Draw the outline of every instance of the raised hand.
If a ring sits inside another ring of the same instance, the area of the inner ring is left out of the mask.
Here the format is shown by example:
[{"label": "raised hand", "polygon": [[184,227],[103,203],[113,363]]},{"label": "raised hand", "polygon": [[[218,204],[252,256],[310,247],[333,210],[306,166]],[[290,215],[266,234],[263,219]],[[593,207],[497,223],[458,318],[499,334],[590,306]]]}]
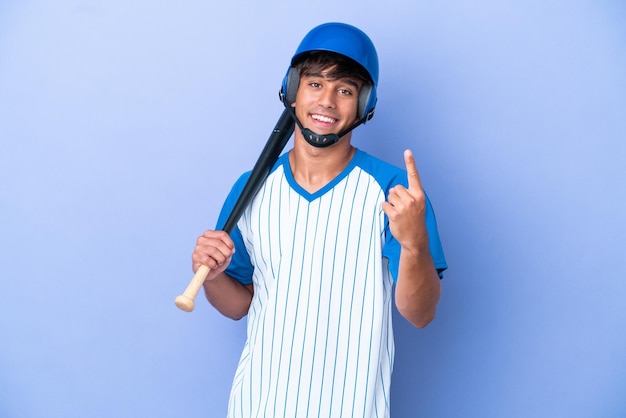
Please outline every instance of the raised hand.
[{"label": "raised hand", "polygon": [[396,185],[389,190],[387,202],[384,202],[382,208],[389,219],[391,231],[393,235],[404,248],[410,249],[416,251],[428,244],[427,233],[425,223],[426,200],[424,192],[416,166],[414,156],[410,150],[405,150],[404,155],[408,181],[408,189],[401,185]]}]

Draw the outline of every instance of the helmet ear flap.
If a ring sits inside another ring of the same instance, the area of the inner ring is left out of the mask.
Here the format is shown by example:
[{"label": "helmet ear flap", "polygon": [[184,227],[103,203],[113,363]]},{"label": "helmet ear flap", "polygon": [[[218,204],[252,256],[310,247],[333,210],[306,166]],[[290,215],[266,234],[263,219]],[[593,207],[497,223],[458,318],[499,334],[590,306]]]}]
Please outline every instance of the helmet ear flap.
[{"label": "helmet ear flap", "polygon": [[358,107],[358,111],[357,115],[359,119],[369,120],[373,117],[376,100],[375,91],[371,85],[364,85],[361,89],[359,94]]},{"label": "helmet ear flap", "polygon": [[299,84],[300,80],[300,75],[298,70],[294,67],[290,67],[285,77],[284,78],[280,94],[281,101],[283,102],[285,106],[290,106],[296,101],[296,97]]}]

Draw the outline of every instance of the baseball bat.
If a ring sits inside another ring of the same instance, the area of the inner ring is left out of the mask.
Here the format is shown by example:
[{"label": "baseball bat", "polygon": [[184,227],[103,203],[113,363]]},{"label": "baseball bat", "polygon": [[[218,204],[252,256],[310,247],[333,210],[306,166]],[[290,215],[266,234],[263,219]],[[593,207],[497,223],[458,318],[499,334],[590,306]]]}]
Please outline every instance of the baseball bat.
[{"label": "baseball bat", "polygon": [[[245,209],[259,190],[289,139],[294,131],[295,125],[291,111],[285,108],[252,170],[250,175],[244,186],[244,187],[222,229],[230,234],[234,228]],[[182,294],[176,297],[175,302],[176,306],[182,310],[190,313],[195,307],[195,299],[206,278],[210,271],[209,267],[205,265],[201,265],[198,269],[185,290]]]}]

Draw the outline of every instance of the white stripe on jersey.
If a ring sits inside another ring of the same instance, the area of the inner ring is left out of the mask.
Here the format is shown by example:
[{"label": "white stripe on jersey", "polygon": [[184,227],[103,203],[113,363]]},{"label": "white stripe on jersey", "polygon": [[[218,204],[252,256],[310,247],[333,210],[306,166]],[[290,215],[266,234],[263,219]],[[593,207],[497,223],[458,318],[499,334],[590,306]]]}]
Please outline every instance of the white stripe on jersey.
[{"label": "white stripe on jersey", "polygon": [[279,166],[270,176],[238,224],[254,267],[253,283],[255,291],[248,317],[248,337],[235,376],[229,404],[229,417],[383,417],[389,415],[389,392],[394,350],[391,316],[392,279],[382,256],[384,217],[381,207],[385,193],[373,177],[358,167],[321,196],[309,199],[293,189],[285,175],[284,166]]}]

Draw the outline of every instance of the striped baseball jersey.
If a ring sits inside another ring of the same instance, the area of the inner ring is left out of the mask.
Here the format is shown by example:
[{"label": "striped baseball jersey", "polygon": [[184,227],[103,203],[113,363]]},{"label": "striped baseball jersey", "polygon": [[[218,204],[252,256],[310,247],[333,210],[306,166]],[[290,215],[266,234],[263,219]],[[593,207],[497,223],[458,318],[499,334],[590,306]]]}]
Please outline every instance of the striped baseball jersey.
[{"label": "striped baseball jersey", "polygon": [[[397,184],[408,185],[406,172],[357,149],[349,165],[331,182],[315,193],[309,193],[297,184],[293,177],[287,153],[281,156],[262,187],[243,214],[231,236],[237,248],[226,273],[242,283],[254,285],[254,294],[248,314],[247,338],[233,381],[228,410],[228,417],[384,417],[389,415],[389,394],[394,355],[394,343],[392,325],[392,289],[398,269],[400,246],[391,234],[382,205],[390,188]],[[427,223],[431,253],[438,271],[444,271],[446,265],[431,206],[427,200]],[[228,197],[218,220],[218,227],[224,224],[248,176],[249,172],[238,180]]]}]

